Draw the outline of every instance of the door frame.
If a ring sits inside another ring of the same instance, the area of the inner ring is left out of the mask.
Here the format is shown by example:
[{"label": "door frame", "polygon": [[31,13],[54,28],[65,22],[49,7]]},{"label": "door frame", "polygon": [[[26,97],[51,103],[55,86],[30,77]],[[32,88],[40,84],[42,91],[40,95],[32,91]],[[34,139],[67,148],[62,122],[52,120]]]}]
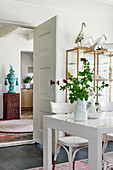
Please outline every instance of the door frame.
[{"label": "door frame", "polygon": [[[26,144],[32,144],[36,142],[33,140],[26,140],[24,141],[20,141],[12,142],[0,143],[0,147],[5,147],[16,146]],[[34,30],[36,27],[34,26],[27,25],[23,23],[23,24],[18,23],[11,21],[12,22],[7,22],[2,20],[1,22],[0,20],[0,24],[2,25],[11,26],[18,26],[22,28],[26,28]],[[21,90],[21,85],[20,88]]]}]

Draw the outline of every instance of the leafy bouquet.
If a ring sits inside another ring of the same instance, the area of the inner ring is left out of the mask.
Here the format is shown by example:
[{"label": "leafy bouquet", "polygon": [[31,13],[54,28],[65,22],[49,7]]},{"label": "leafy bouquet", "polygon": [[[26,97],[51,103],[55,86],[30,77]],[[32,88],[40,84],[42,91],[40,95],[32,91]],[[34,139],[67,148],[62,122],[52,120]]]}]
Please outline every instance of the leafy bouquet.
[{"label": "leafy bouquet", "polygon": [[[84,69],[83,71],[79,71],[78,76],[82,77],[80,78],[79,79],[74,77],[69,71],[68,74],[69,81],[68,81],[64,79],[63,81],[65,84],[64,86],[60,86],[60,90],[64,90],[63,91],[67,88],[68,88],[70,93],[69,94],[69,99],[71,103],[74,103],[75,100],[76,102],[78,98],[81,100],[85,99],[83,100],[87,101],[88,100],[89,94],[93,93],[95,91],[94,86],[93,88],[90,84],[93,80],[92,76],[93,74],[93,70],[92,72],[90,68],[90,64],[91,63],[87,62],[82,63],[84,64]],[[96,86],[97,88],[99,88],[97,89],[103,91],[101,90],[105,87],[108,87],[109,85],[104,83],[103,81],[102,84],[100,87]]]}]

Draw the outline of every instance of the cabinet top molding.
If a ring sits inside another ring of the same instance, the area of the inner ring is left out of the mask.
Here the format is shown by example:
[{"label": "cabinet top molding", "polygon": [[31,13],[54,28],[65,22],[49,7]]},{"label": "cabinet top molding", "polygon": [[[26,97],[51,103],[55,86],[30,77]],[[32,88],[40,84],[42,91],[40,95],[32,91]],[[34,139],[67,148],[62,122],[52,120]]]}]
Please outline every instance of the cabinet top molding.
[{"label": "cabinet top molding", "polygon": [[66,50],[66,52],[75,52],[76,54],[77,50],[84,50],[84,53],[93,53],[94,52],[100,54],[106,53],[106,55],[109,54],[112,56],[113,55],[113,51],[108,51],[108,49],[94,50],[90,49],[86,47],[74,47],[76,48]]}]

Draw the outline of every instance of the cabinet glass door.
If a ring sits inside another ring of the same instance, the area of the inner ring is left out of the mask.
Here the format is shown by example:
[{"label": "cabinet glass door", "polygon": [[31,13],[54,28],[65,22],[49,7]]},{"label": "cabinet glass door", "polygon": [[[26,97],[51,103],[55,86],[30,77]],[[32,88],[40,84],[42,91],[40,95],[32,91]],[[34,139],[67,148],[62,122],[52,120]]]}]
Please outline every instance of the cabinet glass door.
[{"label": "cabinet glass door", "polygon": [[[95,87],[96,98],[96,102],[103,101],[109,101],[107,102],[113,101],[113,63],[113,51],[104,50],[96,50],[94,51],[85,47],[78,47],[73,49],[67,50],[66,56],[67,55],[66,65],[67,71],[68,72],[69,72],[75,77],[77,77],[79,71],[83,71],[84,68],[83,65],[84,60],[88,60],[86,61],[90,62],[90,68],[94,74],[93,75],[93,81],[92,83],[88,83],[93,87]],[[102,84],[103,81],[105,84],[109,84],[109,87],[105,87],[102,91],[98,91],[96,87],[97,86],[101,86]],[[88,102],[89,101],[91,100],[89,96]],[[79,79],[82,77],[78,77]],[[68,91],[67,94],[68,96]]]},{"label": "cabinet glass door", "polygon": [[69,72],[75,77],[77,77],[77,51],[72,52],[74,51],[70,52],[68,52],[68,72]]}]

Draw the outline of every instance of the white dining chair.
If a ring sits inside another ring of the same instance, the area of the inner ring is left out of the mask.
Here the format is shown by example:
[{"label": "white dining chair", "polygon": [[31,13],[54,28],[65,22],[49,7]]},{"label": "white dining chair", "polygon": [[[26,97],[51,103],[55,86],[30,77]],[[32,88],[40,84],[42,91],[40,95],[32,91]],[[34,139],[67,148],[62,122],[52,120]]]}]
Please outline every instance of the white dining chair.
[{"label": "white dining chair", "polygon": [[103,152],[102,150],[104,165],[104,170],[111,170],[109,169],[113,168],[113,152],[110,152],[104,153],[107,147],[109,141],[113,141],[113,133],[108,133],[110,134],[106,134],[104,137]]},{"label": "white dining chair", "polygon": [[113,102],[99,102],[100,108],[101,111],[106,112],[112,112],[113,110]]},{"label": "white dining chair", "polygon": [[[57,139],[57,143],[55,153],[54,159],[53,166],[52,170],[55,170],[55,165],[57,156],[60,150],[61,146],[64,148],[67,153],[69,162],[69,169],[72,170],[72,169],[75,170],[75,156],[77,152],[81,149],[88,147],[88,140],[80,137],[74,136],[63,136],[65,137],[60,137]],[[60,114],[71,113],[75,111],[76,103],[73,104],[69,103],[58,103],[50,102],[51,108],[51,112],[53,113]],[[69,150],[66,148],[69,147]]]},{"label": "white dining chair", "polygon": [[[108,116],[108,117],[112,116],[113,118],[113,102],[99,102],[100,106],[100,110],[103,112],[107,112],[103,115],[106,117]],[[106,141],[109,140],[107,141],[112,140],[113,140],[113,133],[110,133],[104,136],[106,137],[103,139],[105,139],[104,142],[106,146],[107,146],[107,145]]]},{"label": "white dining chair", "polygon": [[112,167],[113,169],[113,152],[107,152],[109,153],[105,153],[103,156],[104,164],[104,170],[111,170]]},{"label": "white dining chair", "polygon": [[[105,115],[107,118],[107,114],[109,118],[111,115],[113,118],[113,102],[99,102],[100,106],[100,110],[103,112],[108,112],[110,113],[106,113]],[[105,150],[107,146],[108,141],[113,140],[113,133],[108,133],[110,134],[106,134],[104,138],[104,145],[103,149]]]},{"label": "white dining chair", "polygon": [[[104,170],[111,170],[109,169],[113,168],[113,152],[104,153],[106,148],[107,148],[107,145],[109,141],[113,141],[113,133],[107,133],[109,134],[105,134],[104,137],[103,151],[102,151],[104,163]],[[107,113],[106,113],[105,117],[106,115],[107,117],[107,114],[108,114],[108,117],[109,116],[113,116],[113,102],[102,102],[98,103],[100,104],[100,110],[103,112],[111,112],[109,113],[111,114]],[[109,162],[111,164],[112,165],[108,166]]]}]

